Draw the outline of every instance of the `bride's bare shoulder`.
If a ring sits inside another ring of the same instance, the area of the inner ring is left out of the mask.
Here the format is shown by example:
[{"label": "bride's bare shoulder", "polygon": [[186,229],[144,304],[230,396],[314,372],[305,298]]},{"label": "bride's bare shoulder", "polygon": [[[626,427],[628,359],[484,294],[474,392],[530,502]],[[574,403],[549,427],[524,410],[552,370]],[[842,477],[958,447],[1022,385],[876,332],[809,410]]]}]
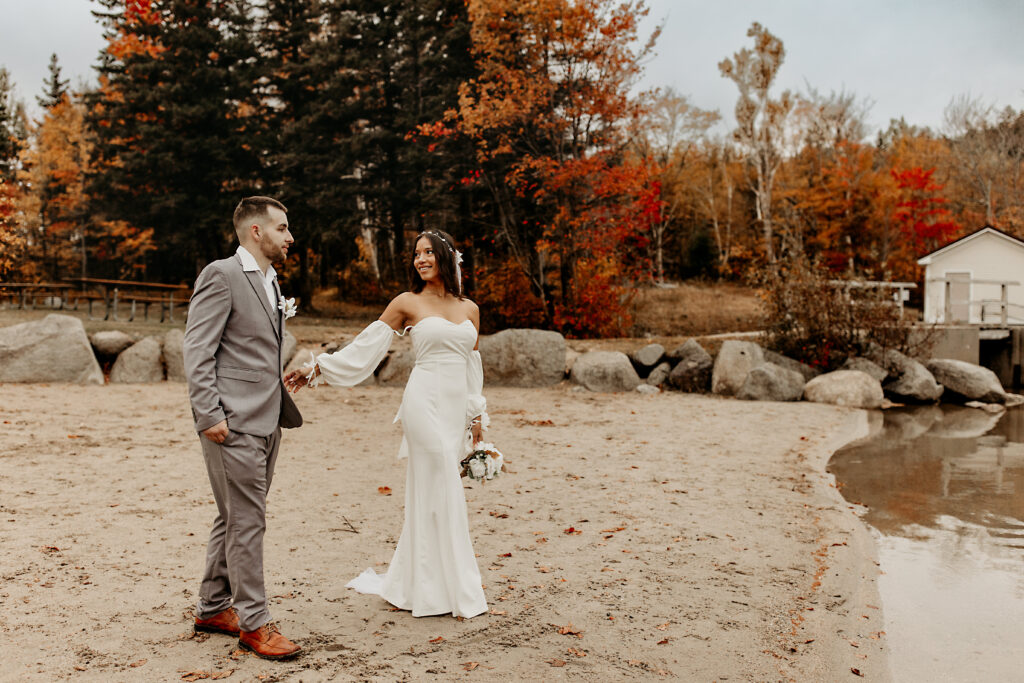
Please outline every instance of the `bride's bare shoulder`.
[{"label": "bride's bare shoulder", "polygon": [[416,304],[416,294],[407,291],[399,294],[392,299],[379,319],[388,324],[396,330],[401,329],[407,320],[415,316]]}]

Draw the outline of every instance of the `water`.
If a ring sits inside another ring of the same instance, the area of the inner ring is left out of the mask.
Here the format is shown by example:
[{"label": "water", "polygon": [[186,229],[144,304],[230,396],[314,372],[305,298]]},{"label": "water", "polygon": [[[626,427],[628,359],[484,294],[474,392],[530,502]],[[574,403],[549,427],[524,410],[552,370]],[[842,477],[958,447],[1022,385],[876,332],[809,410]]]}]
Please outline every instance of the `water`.
[{"label": "water", "polygon": [[893,675],[897,682],[936,681],[1024,681],[1024,407],[993,415],[978,409],[953,406],[931,406],[872,413],[872,435],[837,452],[828,464],[846,500],[869,507],[863,519],[876,531],[882,574],[879,578]]}]

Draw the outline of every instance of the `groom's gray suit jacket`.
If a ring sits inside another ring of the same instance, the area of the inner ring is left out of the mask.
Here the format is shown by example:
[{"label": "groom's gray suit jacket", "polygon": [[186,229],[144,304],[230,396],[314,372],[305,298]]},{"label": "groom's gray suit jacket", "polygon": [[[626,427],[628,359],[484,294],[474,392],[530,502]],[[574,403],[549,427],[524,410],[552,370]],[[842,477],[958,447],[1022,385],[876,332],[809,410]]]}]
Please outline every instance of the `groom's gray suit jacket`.
[{"label": "groom's gray suit jacket", "polygon": [[282,383],[282,342],[284,334],[284,321],[281,310],[270,306],[258,272],[244,270],[237,255],[208,264],[198,277],[189,306],[184,342],[184,364],[195,428],[200,432],[226,419],[230,431],[266,437],[278,427],[290,428],[301,426],[303,418]]}]

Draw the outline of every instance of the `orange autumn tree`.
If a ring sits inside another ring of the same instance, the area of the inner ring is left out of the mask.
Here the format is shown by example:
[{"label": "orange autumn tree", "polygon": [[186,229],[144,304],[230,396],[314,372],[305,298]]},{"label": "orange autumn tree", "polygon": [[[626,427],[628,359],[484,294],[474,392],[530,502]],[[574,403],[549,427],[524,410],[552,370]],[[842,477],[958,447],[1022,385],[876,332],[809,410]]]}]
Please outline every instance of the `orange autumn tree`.
[{"label": "orange autumn tree", "polygon": [[6,279],[9,273],[13,271],[19,262],[24,246],[24,238],[18,226],[17,220],[17,202],[18,194],[17,187],[0,176],[0,279]]},{"label": "orange autumn tree", "polygon": [[85,120],[85,108],[81,102],[64,92],[31,131],[30,144],[22,152],[18,178],[23,190],[20,206],[28,236],[27,260],[33,265],[35,276],[55,281],[84,270],[86,261],[85,241],[88,217],[85,181],[93,145]]},{"label": "orange autumn tree", "polygon": [[524,3],[507,0],[468,0],[472,47],[478,75],[460,86],[459,109],[448,112],[445,121],[420,129],[433,137],[459,136],[473,141],[479,167],[470,180],[485,184],[496,204],[497,233],[539,300],[548,323],[576,336],[621,334],[628,326],[623,287],[630,275],[620,256],[642,241],[641,235],[651,223],[642,185],[651,178],[643,163],[627,162],[624,147],[629,123],[642,113],[641,101],[629,94],[657,34],[639,46],[637,21],[648,13],[642,0],[618,3],[607,0],[540,0]]}]

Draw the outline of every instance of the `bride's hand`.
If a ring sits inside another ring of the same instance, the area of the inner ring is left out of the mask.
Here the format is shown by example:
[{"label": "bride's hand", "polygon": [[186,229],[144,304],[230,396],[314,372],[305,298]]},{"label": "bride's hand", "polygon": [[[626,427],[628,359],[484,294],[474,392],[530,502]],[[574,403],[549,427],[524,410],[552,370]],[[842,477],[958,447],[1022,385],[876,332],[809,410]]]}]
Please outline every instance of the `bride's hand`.
[{"label": "bride's hand", "polygon": [[308,377],[300,370],[294,370],[283,377],[283,381],[286,389],[291,393],[296,393],[304,386],[308,385]]},{"label": "bride's hand", "polygon": [[471,429],[472,441],[474,448],[482,439],[482,427],[479,421],[477,421],[472,424]]}]

